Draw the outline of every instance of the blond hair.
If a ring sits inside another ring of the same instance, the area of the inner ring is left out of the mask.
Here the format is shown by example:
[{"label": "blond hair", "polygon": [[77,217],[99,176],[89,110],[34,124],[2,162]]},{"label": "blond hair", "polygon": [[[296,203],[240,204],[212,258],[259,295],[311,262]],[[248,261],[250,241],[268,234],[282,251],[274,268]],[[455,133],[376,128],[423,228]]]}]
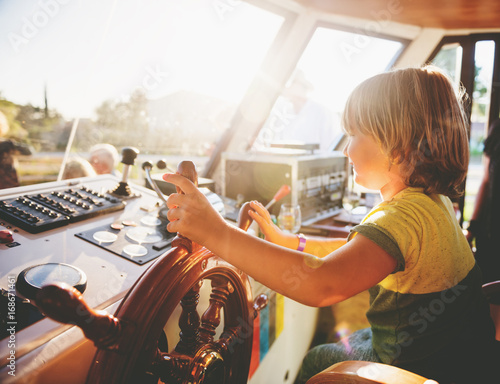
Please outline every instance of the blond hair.
[{"label": "blond hair", "polygon": [[461,186],[466,177],[469,161],[468,134],[468,124],[463,105],[465,99],[463,89],[455,91],[452,81],[440,70],[432,65],[420,68],[409,68],[395,70],[377,75],[358,85],[349,97],[343,115],[343,127],[348,132],[355,130],[375,138],[392,163],[399,164],[405,183],[412,187],[423,187],[426,194],[438,193],[457,198],[461,193]]}]

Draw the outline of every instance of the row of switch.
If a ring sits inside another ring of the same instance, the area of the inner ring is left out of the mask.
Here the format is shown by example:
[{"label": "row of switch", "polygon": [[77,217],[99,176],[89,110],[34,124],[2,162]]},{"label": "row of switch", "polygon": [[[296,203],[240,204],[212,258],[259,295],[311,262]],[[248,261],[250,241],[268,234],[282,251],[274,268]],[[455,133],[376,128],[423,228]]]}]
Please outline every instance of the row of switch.
[{"label": "row of switch", "polygon": [[[36,223],[42,219],[26,211],[15,206],[6,204],[5,202],[1,201],[0,204],[4,211],[9,212],[13,214],[19,218],[27,222]],[[34,203],[30,203],[29,207],[33,208],[34,210],[51,218],[59,217],[57,213],[39,204]]]}]

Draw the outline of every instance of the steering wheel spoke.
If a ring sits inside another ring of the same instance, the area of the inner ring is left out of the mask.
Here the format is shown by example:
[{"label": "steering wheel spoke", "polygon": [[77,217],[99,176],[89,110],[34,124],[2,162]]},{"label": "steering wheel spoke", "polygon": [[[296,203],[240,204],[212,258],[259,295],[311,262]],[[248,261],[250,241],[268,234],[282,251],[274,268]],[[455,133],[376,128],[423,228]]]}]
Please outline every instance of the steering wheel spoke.
[{"label": "steering wheel spoke", "polygon": [[224,331],[219,339],[215,343],[222,356],[227,358],[233,354],[238,347],[245,343],[248,339],[252,337],[253,333],[253,328],[251,324],[245,323],[242,322],[240,325],[232,327],[227,327]]},{"label": "steering wheel spoke", "polygon": [[222,311],[226,304],[229,294],[234,290],[227,278],[220,276],[215,276],[212,280],[212,289],[209,301],[209,306],[202,316],[199,333],[200,337],[200,342],[203,344],[207,344],[213,342],[217,327],[218,327],[221,322],[222,316]]},{"label": "steering wheel spoke", "polygon": [[180,339],[175,348],[176,352],[193,356],[199,343],[199,337],[200,317],[197,311],[197,307],[199,302],[200,293],[200,289],[203,283],[200,279],[187,293],[180,302],[182,308],[182,312],[179,318]]}]

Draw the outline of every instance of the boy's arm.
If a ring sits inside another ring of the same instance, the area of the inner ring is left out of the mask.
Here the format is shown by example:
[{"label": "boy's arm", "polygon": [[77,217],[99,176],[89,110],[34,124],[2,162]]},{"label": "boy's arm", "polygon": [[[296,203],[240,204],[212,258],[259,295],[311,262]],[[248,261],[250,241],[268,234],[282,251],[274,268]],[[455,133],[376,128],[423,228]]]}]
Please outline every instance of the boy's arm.
[{"label": "boy's arm", "polygon": [[171,194],[167,201],[169,209],[168,214],[169,221],[168,231],[177,232],[206,247],[219,256],[270,288],[301,303],[312,306],[325,306],[341,301],[375,285],[393,271],[396,266],[396,260],[380,247],[364,236],[360,235],[324,258],[288,249],[250,235],[226,222],[213,208],[204,195],[187,179],[179,175],[167,174],[163,179],[180,187],[186,194]]}]

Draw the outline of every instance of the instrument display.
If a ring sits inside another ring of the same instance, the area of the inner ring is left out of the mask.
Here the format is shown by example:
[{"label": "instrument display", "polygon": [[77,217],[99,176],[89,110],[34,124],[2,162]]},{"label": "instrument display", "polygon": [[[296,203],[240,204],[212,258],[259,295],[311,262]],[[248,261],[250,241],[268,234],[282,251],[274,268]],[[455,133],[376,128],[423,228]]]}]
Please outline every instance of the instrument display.
[{"label": "instrument display", "polygon": [[[282,198],[282,203],[300,204],[302,215],[302,225],[308,225],[339,213],[342,207],[342,200],[345,188],[347,175],[347,159],[342,153],[336,152],[321,154],[294,156],[283,154],[244,154],[227,152],[223,154],[223,172],[224,178],[222,194],[226,197],[235,200],[238,206],[246,201],[257,200],[264,204],[268,203],[279,188],[285,184],[291,187],[290,194]],[[269,211],[278,217],[280,204],[275,204]]]}]

